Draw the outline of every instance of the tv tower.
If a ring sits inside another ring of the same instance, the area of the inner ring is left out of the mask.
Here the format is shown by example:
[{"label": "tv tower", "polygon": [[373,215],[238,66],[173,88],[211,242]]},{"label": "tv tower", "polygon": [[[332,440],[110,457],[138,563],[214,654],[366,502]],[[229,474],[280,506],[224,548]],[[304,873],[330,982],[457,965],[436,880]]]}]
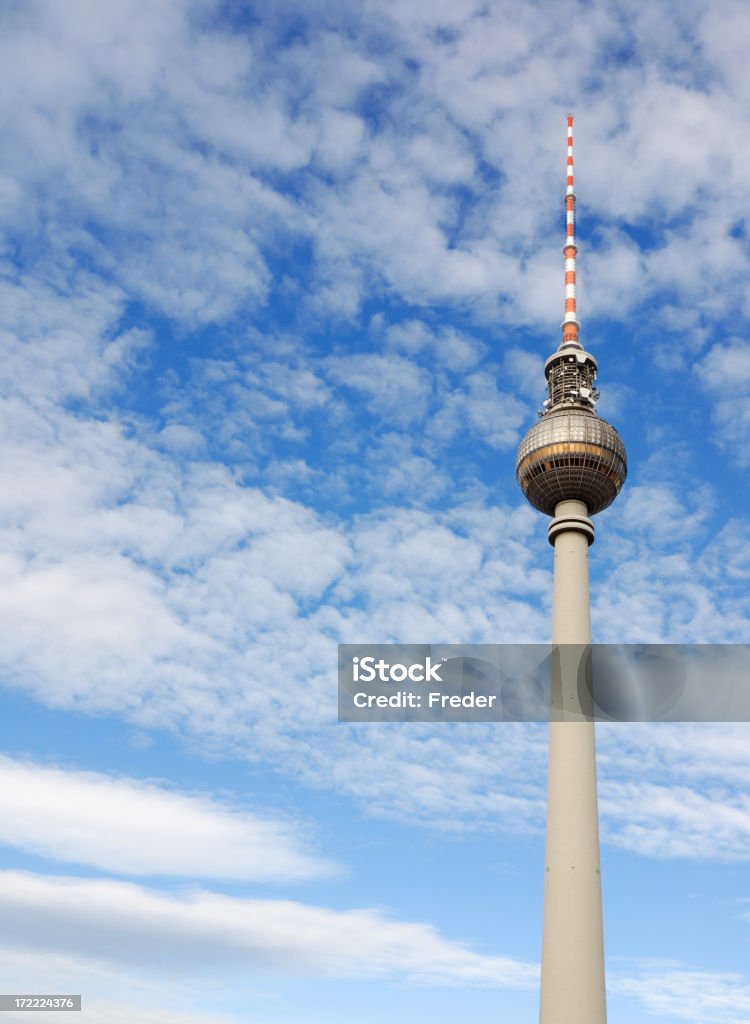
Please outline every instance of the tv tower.
[{"label": "tv tower", "polygon": [[567,118],[566,238],[564,243],[565,303],[561,345],[544,363],[548,395],[537,423],[527,432],[518,449],[516,478],[530,504],[552,518],[547,536],[554,547],[554,571],[552,645],[578,645],[559,649],[559,676],[553,680],[554,721],[550,721],[546,850],[540,1008],[540,1024],[606,1024],[606,1008],[594,722],[586,720],[577,689],[577,657],[583,645],[591,644],[588,549],[595,539],[591,516],[610,506],[620,491],[627,473],[625,448],[616,430],[596,414],[596,359],[581,346],[576,308],[576,258],[572,115]]}]

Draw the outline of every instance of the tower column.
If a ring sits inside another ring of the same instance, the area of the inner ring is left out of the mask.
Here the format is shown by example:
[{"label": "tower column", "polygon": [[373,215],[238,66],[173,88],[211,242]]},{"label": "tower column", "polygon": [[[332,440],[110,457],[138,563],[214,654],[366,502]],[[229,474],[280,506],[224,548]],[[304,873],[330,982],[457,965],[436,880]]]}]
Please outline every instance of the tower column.
[{"label": "tower column", "polygon": [[[575,673],[578,656],[577,650],[569,661],[561,651],[560,677],[563,720],[550,723],[546,852],[540,1012],[540,1024],[606,1024],[606,1009],[594,722],[581,722]],[[549,534],[554,546],[553,644],[588,645],[591,641],[588,548],[593,539],[593,526],[587,515],[587,506],[577,499],[558,502]]]}]

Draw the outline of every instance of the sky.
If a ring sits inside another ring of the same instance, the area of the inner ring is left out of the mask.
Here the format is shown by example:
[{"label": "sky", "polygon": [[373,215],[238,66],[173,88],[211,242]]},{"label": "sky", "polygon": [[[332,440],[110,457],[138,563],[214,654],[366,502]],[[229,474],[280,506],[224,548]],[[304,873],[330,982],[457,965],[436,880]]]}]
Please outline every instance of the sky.
[{"label": "sky", "polygon": [[[628,449],[629,477],[617,502],[598,517],[591,557],[593,638],[603,642],[750,643],[750,290],[750,6],[728,0],[637,3],[404,0],[251,3],[210,0],[7,0],[0,11],[0,333],[0,992],[81,993],[88,1024],[345,1024],[534,1021],[538,1013],[547,731],[539,724],[345,724],[336,722],[337,643],[544,643],[549,639],[552,567],[546,519],[526,504],[514,480],[515,449],[544,399],[543,361],[561,341],[566,114],[574,113],[581,341],[599,360],[600,413],[615,424]],[[659,724],[597,727],[609,1024],[750,1023],[750,725]]]}]

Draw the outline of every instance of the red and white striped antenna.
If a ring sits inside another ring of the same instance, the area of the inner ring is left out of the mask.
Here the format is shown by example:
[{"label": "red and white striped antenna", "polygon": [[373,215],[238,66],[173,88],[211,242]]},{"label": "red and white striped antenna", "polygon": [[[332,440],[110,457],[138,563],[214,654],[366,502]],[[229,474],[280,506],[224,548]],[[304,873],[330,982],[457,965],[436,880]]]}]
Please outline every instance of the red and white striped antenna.
[{"label": "red and white striped antenna", "polygon": [[574,345],[581,348],[579,337],[579,323],[576,310],[576,256],[578,249],[575,239],[575,205],[573,147],[573,115],[567,115],[567,154],[565,203],[566,213],[566,240],[563,248],[565,277],[565,311],[562,326],[563,336],[562,345]]},{"label": "red and white striped antenna", "polygon": [[595,358],[584,350],[579,339],[579,325],[576,309],[576,258],[578,249],[575,239],[574,215],[575,203],[573,155],[573,116],[567,115],[567,169],[566,188],[564,197],[566,212],[566,239],[563,247],[565,274],[565,311],[562,326],[562,341],[558,349],[545,361],[545,376],[547,380],[548,396],[543,403],[541,416],[565,407],[576,407],[595,412],[598,391],[594,386],[598,368]]}]

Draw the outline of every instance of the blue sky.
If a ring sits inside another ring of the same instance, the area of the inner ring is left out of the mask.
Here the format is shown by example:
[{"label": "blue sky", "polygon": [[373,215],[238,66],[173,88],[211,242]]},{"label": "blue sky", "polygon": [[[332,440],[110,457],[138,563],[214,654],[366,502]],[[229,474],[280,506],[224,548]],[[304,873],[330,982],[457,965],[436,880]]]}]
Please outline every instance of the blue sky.
[{"label": "blue sky", "polygon": [[[336,643],[547,642],[550,628],[551,562],[544,519],[524,503],[514,480],[515,447],[543,399],[543,360],[560,342],[566,113],[575,113],[579,307],[584,345],[600,360],[601,413],[615,423],[629,449],[630,477],[616,505],[598,517],[592,560],[593,627],[597,641],[750,642],[748,479],[750,211],[750,10],[744,3],[504,3],[368,0],[359,3],[7,2],[0,15],[3,156],[0,174],[2,384],[0,522],[0,991],[79,992],[93,1024],[308,1024],[536,1020],[547,733],[535,725],[350,726],[336,723]],[[745,724],[606,726],[598,730],[606,946],[611,1024],[750,1022],[750,734]]]}]

